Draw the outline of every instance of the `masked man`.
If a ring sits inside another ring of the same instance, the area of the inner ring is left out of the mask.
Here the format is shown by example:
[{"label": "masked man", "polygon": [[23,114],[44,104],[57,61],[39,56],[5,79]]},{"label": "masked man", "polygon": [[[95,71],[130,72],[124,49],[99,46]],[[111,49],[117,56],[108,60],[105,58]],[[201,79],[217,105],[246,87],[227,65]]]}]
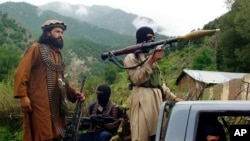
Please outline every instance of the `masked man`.
[{"label": "masked man", "polygon": [[[92,122],[89,130],[88,133],[79,135],[78,140],[81,141],[109,141],[113,135],[114,135],[118,128],[121,120],[120,119],[122,116],[122,112],[119,108],[117,104],[113,103],[110,99],[111,92],[111,88],[106,84],[103,84],[97,87],[96,93],[97,97],[97,101],[94,102],[90,104],[88,111],[89,116],[92,118],[96,118],[96,119],[100,118],[105,123],[102,123]],[[113,121],[107,122],[109,121],[105,122],[105,118],[106,119],[110,119],[107,117],[112,117]]]},{"label": "masked man", "polygon": [[[164,49],[156,49],[151,55],[148,50],[142,50],[141,52],[131,53],[126,56],[124,60],[124,65],[129,76],[131,83],[131,88],[132,90],[131,95],[131,99],[129,111],[129,117],[131,129],[131,133],[132,141],[153,141],[156,133],[158,116],[161,103],[165,100],[168,100],[177,102],[181,100],[172,93],[168,87],[164,83],[162,80],[160,70],[158,66],[157,61],[163,57],[164,53]],[[136,38],[137,44],[141,43],[152,42],[154,41],[155,37],[153,30],[149,27],[142,27],[137,30],[136,34]]]}]

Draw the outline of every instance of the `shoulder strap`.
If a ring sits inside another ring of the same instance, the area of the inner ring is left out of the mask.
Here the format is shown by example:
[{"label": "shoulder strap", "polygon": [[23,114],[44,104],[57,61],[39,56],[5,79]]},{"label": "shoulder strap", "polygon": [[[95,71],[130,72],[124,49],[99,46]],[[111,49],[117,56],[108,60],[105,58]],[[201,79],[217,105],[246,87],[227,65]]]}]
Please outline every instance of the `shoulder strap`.
[{"label": "shoulder strap", "polygon": [[114,119],[117,119],[118,117],[118,108],[116,104],[112,103],[112,115]]},{"label": "shoulder strap", "polygon": [[98,108],[99,105],[98,102],[95,102],[91,104],[89,108],[89,115],[96,115]]}]

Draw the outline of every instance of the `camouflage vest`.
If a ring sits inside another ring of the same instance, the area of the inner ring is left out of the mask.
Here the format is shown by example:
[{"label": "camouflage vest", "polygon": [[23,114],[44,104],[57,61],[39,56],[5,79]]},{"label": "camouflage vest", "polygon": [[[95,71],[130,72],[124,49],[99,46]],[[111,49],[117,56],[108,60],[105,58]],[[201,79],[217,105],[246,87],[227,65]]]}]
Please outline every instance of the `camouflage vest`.
[{"label": "camouflage vest", "polygon": [[[159,68],[157,64],[158,63],[155,63],[152,68],[153,72],[154,73],[150,76],[149,80],[140,85],[141,87],[152,88],[161,88],[161,87],[163,83],[161,77],[161,73]],[[141,62],[142,60],[140,57],[135,55],[137,59]],[[135,86],[131,80],[129,77],[129,79],[130,81],[133,86]]]},{"label": "camouflage vest", "polygon": [[140,85],[142,87],[156,88],[160,88],[163,82],[162,83],[161,77],[160,70],[158,66],[156,65],[151,69],[153,70],[153,74],[150,76],[149,80]]}]

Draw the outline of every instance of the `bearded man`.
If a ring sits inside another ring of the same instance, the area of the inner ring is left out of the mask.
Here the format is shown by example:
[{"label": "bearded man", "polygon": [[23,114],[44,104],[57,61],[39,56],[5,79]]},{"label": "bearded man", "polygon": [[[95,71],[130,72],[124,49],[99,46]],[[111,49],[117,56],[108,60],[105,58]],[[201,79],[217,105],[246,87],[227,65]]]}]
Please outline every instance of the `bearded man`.
[{"label": "bearded man", "polygon": [[38,41],[31,45],[25,52],[16,70],[14,78],[14,98],[20,99],[20,105],[24,114],[23,125],[24,123],[23,132],[23,141],[53,141],[60,140],[64,136],[66,127],[67,100],[74,102],[78,99],[83,102],[86,100],[84,94],[71,87],[65,80],[64,75],[65,65],[61,54],[61,50],[63,47],[63,34],[67,27],[65,23],[61,21],[52,19],[45,22],[41,27],[43,32]]}]

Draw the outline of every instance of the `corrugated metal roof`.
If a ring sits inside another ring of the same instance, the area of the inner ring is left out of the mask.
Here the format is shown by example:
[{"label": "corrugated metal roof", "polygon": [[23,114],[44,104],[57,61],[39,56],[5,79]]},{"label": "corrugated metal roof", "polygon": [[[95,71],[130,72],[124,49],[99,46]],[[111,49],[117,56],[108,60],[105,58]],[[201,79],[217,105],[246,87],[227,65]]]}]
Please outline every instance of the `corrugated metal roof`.
[{"label": "corrugated metal roof", "polygon": [[232,79],[243,78],[244,74],[245,75],[249,73],[238,73],[224,72],[208,71],[194,70],[190,70],[184,69],[183,72],[184,72],[194,79],[198,81],[200,81],[208,84],[211,83],[223,83],[228,81]]}]

